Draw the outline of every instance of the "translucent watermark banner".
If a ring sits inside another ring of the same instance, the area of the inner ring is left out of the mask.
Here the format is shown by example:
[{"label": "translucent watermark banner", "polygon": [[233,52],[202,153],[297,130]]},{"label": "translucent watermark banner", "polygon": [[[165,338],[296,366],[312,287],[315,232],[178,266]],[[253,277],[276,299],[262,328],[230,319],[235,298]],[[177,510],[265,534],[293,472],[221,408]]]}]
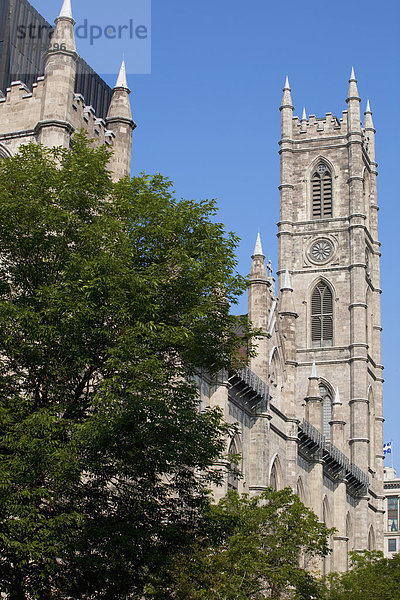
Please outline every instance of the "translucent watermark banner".
[{"label": "translucent watermark banner", "polygon": [[[72,0],[72,14],[75,21],[75,34],[77,53],[99,74],[117,74],[123,57],[125,58],[127,74],[149,74],[151,70],[151,0],[117,0],[113,2],[98,0],[88,0],[84,2]],[[23,20],[12,27],[16,45],[23,46],[27,53],[29,45],[42,49],[45,37],[51,34],[55,19],[61,10],[62,0],[31,0],[32,7],[47,21],[48,29],[45,24],[36,22],[29,11],[15,11],[15,18],[21,20],[18,15],[23,15]],[[13,0],[17,3],[21,2],[26,4],[26,0]]]}]

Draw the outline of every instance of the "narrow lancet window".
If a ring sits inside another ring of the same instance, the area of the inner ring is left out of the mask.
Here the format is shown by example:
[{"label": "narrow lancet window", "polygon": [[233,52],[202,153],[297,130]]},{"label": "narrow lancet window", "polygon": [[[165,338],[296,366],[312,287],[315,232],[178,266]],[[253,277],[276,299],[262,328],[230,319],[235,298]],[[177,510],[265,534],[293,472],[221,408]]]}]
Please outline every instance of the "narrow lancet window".
[{"label": "narrow lancet window", "polygon": [[[230,463],[230,469],[228,473],[228,490],[238,490],[238,473],[237,475],[238,467],[236,461]],[[238,454],[238,447],[234,438],[230,444],[228,452],[228,456],[232,457]]]},{"label": "narrow lancet window", "polygon": [[332,418],[332,395],[330,391],[322,382],[319,386],[320,395],[322,399],[322,403],[323,433],[326,439],[330,440],[330,422]]},{"label": "narrow lancet window", "polygon": [[321,162],[318,165],[312,177],[312,217],[317,219],[322,218],[327,218],[332,217],[332,175],[325,163]]}]

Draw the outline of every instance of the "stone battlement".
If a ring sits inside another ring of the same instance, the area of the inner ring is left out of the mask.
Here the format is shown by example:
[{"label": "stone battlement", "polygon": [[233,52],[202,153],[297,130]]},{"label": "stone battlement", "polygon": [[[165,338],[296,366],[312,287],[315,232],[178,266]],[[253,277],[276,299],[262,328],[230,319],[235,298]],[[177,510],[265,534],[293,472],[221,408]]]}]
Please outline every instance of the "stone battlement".
[{"label": "stone battlement", "polygon": [[[20,144],[38,141],[36,134],[36,126],[40,122],[43,111],[45,80],[45,76],[39,76],[33,85],[31,90],[21,81],[14,81],[0,96],[0,142],[7,154],[13,154],[17,151]],[[105,144],[113,146],[115,138],[114,132],[108,129],[105,120],[98,118],[92,106],[86,106],[84,96],[75,93],[73,97],[70,124],[71,132],[83,129],[97,145]]]},{"label": "stone battlement", "polygon": [[97,117],[92,106],[86,105],[84,97],[80,94],[75,93],[74,96],[72,105],[73,109],[71,123],[75,131],[76,130],[83,129],[88,133],[89,137],[95,140],[99,144],[103,144],[112,145],[115,137],[112,131],[108,130],[106,122],[102,119]]},{"label": "stone battlement", "polygon": [[41,104],[43,99],[44,77],[39,77],[36,83],[33,84],[32,91],[21,81],[14,81],[0,100],[0,136],[13,132],[22,131],[33,129],[35,125],[40,119]]},{"label": "stone battlement", "polygon": [[111,145],[114,151],[110,159],[109,168],[115,180],[130,174],[131,163],[132,133],[135,126],[132,116],[124,60],[114,89],[106,119],[98,118],[92,106],[86,104],[83,96],[74,92],[77,68],[79,57],[76,51],[74,27],[70,4],[66,2],[57,18],[51,44],[45,56],[44,75],[38,77],[30,90],[23,81],[13,81],[8,89],[0,93],[0,157],[6,157],[16,153],[20,145],[32,142],[51,147],[59,146],[69,148],[72,134],[78,130],[84,130],[96,145]]},{"label": "stone battlement", "polygon": [[293,137],[296,139],[312,138],[329,135],[347,135],[347,112],[346,110],[342,112],[342,117],[340,120],[331,113],[328,112],[324,117],[317,117],[313,114],[309,115],[308,119],[303,118],[301,119],[297,116],[293,116]]}]

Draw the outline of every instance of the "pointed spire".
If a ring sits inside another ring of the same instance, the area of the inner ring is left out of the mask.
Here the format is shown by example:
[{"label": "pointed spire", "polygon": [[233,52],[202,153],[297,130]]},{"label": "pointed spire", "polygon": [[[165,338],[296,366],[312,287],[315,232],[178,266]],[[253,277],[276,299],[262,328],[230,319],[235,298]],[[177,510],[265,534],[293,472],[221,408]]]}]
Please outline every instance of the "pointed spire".
[{"label": "pointed spire", "polygon": [[307,132],[308,123],[307,122],[307,116],[306,111],[304,106],[302,116],[300,123],[300,131],[303,132]]},{"label": "pointed spire", "polygon": [[283,95],[281,104],[280,108],[281,114],[281,135],[282,141],[290,139],[293,137],[293,112],[294,108],[292,102],[291,94],[291,90],[289,84],[288,76],[286,76],[285,84],[283,90]]},{"label": "pointed spire", "polygon": [[52,54],[58,53],[60,48],[72,52],[76,52],[74,29],[75,21],[72,16],[71,4],[71,0],[64,0],[59,16],[54,21],[56,25],[51,39],[51,43],[48,52]]},{"label": "pointed spire", "polygon": [[114,89],[117,88],[121,88],[129,91],[130,92],[127,82],[126,71],[125,61],[123,58],[122,62],[117,80]]},{"label": "pointed spire", "polygon": [[[132,119],[132,114],[129,96],[130,92],[127,83],[125,62],[123,58],[115,87],[113,88],[113,92],[106,119],[107,123],[116,120],[118,123],[120,118],[127,119],[129,120],[134,128],[136,127]],[[113,129],[115,128],[111,127],[109,128]]]},{"label": "pointed spire", "polygon": [[[311,373],[309,377],[308,376],[309,381],[307,395],[307,400],[312,399],[321,399],[319,388],[318,377],[317,375],[315,361],[314,361],[312,365]],[[314,424],[315,427],[315,423]]]},{"label": "pointed spire", "polygon": [[286,290],[293,291],[293,289],[291,285],[290,276],[288,269],[286,269],[285,272],[283,286],[281,289],[281,291]]},{"label": "pointed spire", "polygon": [[375,131],[372,116],[372,112],[370,106],[369,100],[367,100],[367,103],[366,110],[364,113],[365,117],[364,124],[364,128],[367,130],[371,130]]},{"label": "pointed spire", "polygon": [[318,379],[317,373],[316,370],[316,364],[314,359],[312,366],[311,373],[308,379]]},{"label": "pointed spire", "polygon": [[60,13],[56,20],[61,19],[67,19],[71,20],[75,22],[72,15],[71,0],[64,0]]},{"label": "pointed spire", "polygon": [[357,86],[357,81],[355,77],[354,67],[352,67],[351,75],[349,81],[349,85],[348,96],[347,100],[354,98],[360,99],[359,98],[359,96]]},{"label": "pointed spire", "polygon": [[335,395],[333,403],[333,405],[340,405],[342,404],[341,401],[338,387],[336,387]]},{"label": "pointed spire", "polygon": [[289,83],[288,76],[286,76],[285,84],[283,90],[283,96],[281,106],[281,108],[285,107],[288,108],[292,108],[293,110],[291,94],[291,89]]},{"label": "pointed spire", "polygon": [[280,302],[279,313],[282,315],[286,315],[297,318],[298,314],[295,309],[293,294],[293,288],[291,284],[290,275],[288,269],[286,269],[284,275],[283,283],[280,289],[281,293]]},{"label": "pointed spire", "polygon": [[261,241],[260,233],[258,233],[257,237],[253,254],[253,256],[263,256],[265,259],[265,256],[263,252]]}]

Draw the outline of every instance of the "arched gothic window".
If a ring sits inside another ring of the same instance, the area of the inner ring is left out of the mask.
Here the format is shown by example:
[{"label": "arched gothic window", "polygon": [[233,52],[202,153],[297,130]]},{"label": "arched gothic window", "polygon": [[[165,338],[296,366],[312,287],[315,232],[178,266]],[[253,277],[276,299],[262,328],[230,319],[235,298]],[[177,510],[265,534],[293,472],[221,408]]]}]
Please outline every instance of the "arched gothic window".
[{"label": "arched gothic window", "polygon": [[325,384],[321,383],[319,385],[319,390],[322,401],[323,435],[328,439],[330,439],[330,422],[332,418],[332,396],[331,392]]},{"label": "arched gothic window", "polygon": [[370,550],[370,551],[375,549],[375,536],[373,527],[371,525],[368,536],[368,550]]},{"label": "arched gothic window", "polygon": [[301,501],[305,504],[305,493],[303,483],[301,477],[299,477],[297,481],[296,492],[297,495]]},{"label": "arched gothic window", "polygon": [[321,280],[315,287],[312,294],[311,303],[311,321],[312,345],[315,347],[332,345],[333,341],[333,297],[332,292],[328,285]]},{"label": "arched gothic window", "polygon": [[270,479],[270,486],[276,491],[278,488],[277,475],[275,462],[271,470]]},{"label": "arched gothic window", "polygon": [[[238,470],[238,466],[236,462],[230,462],[230,470],[228,473],[228,490],[238,490],[238,478],[236,473],[234,472]],[[230,445],[229,444],[228,456],[236,455],[239,453],[237,444],[235,439],[232,439]]]},{"label": "arched gothic window", "polygon": [[332,217],[332,176],[330,171],[324,162],[320,162],[315,170],[311,180],[312,186],[312,217],[318,219]]},{"label": "arched gothic window", "polygon": [[[322,519],[324,523],[325,523],[327,527],[331,527],[331,512],[328,500],[325,495],[323,502],[322,509]],[[323,557],[323,576],[327,575],[331,570],[331,559],[329,555]],[[331,541],[330,539],[329,544],[330,546]]]},{"label": "arched gothic window", "polygon": [[279,459],[280,458],[276,457],[273,463],[270,474],[270,487],[277,491],[283,488],[283,481],[282,472]]}]

